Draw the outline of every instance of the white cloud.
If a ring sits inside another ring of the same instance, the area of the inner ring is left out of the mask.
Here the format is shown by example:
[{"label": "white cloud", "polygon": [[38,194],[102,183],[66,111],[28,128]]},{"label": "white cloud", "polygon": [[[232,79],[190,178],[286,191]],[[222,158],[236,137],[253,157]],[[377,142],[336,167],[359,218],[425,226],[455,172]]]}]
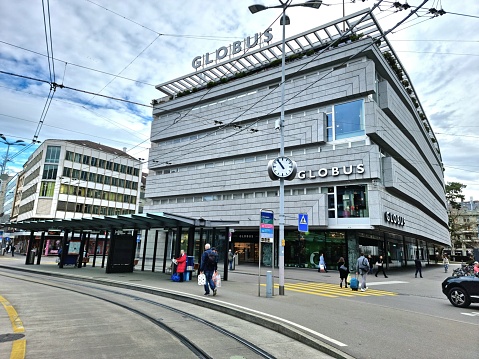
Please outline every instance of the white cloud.
[{"label": "white cloud", "polygon": [[[270,10],[251,15],[247,8],[252,2],[219,0],[215,1],[192,0],[181,2],[175,0],[120,2],[101,0],[50,1],[53,47],[56,82],[65,86],[148,105],[152,99],[164,96],[153,86],[192,72],[191,62],[194,57],[267,29],[280,14],[280,10]],[[474,99],[474,90],[478,82],[479,54],[477,50],[477,18],[452,14],[479,15],[479,2],[442,1],[446,14],[426,21],[416,16],[388,37],[410,77],[439,142],[446,172],[446,181],[457,181],[468,185],[463,194],[479,199],[479,165],[476,157],[479,134],[479,104]],[[38,139],[61,138],[86,139],[118,148],[128,147],[132,156],[146,158],[152,109],[58,87]],[[46,54],[46,47],[41,3],[28,0],[1,1],[2,29],[0,40],[0,70],[49,81],[48,58],[25,50]],[[49,85],[0,74],[0,131],[9,139],[32,140],[49,91]],[[298,7],[287,10],[292,22],[285,35],[289,36],[342,17],[342,3],[338,1],[317,10]],[[388,30],[410,12],[406,10],[394,13],[390,10],[391,2],[385,2],[375,14],[384,30]],[[373,1],[351,3],[345,0],[347,14],[373,6]],[[26,158],[20,156],[7,166],[13,170],[20,168]],[[277,21],[272,25],[275,42],[281,38],[281,29]],[[102,73],[117,74],[143,83],[134,82]],[[410,0],[408,5],[417,6],[422,1]],[[6,147],[0,145],[0,156],[4,156]],[[264,4],[277,5],[278,1],[270,0]],[[425,14],[432,3],[419,13]]]}]

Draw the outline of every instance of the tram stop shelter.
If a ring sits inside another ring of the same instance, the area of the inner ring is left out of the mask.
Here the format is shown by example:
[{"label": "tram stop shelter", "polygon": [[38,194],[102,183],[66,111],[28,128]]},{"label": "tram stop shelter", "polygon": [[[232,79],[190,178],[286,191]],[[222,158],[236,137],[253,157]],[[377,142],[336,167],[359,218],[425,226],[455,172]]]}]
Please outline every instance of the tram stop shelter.
[{"label": "tram stop shelter", "polygon": [[[85,261],[83,248],[88,247],[90,240],[95,240],[96,249],[100,233],[104,235],[101,268],[105,268],[106,259],[106,273],[132,272],[137,260],[135,255],[138,233],[142,231],[143,250],[141,271],[145,270],[146,251],[149,233],[155,231],[152,271],[155,271],[155,263],[159,231],[169,231],[166,239],[164,251],[162,272],[165,272],[166,268],[168,241],[171,236],[175,244],[175,257],[179,256],[182,230],[186,228],[188,235],[188,242],[186,254],[191,255],[194,249],[195,241],[195,234],[199,229],[200,253],[201,258],[203,243],[203,234],[210,230],[214,233],[218,229],[222,229],[229,234],[229,225],[234,225],[240,223],[236,221],[206,220],[202,218],[196,219],[163,212],[161,213],[150,213],[123,215],[91,217],[76,219],[31,220],[18,222],[4,223],[3,226],[31,232],[27,247],[25,264],[34,264],[35,255],[37,255],[37,265],[41,263],[42,250],[34,251],[35,232],[41,232],[40,242],[37,247],[41,249],[45,246],[45,234],[52,231],[61,232],[61,253],[59,257],[59,267],[62,268],[66,265],[73,265],[79,269]],[[224,279],[227,280],[228,262],[227,258],[228,250],[228,239],[223,241],[224,265]],[[97,255],[95,250],[93,254],[93,268],[96,264]],[[106,249],[109,242],[108,256]],[[92,234],[97,237],[92,239]]]}]

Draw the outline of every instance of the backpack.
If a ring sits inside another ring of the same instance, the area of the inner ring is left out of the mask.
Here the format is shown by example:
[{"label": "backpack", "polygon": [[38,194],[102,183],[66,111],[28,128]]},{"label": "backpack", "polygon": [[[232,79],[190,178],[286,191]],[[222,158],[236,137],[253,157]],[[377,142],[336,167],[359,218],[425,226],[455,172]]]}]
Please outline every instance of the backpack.
[{"label": "backpack", "polygon": [[369,267],[368,260],[364,257],[360,265],[360,269],[365,271],[369,271],[370,268]]},{"label": "backpack", "polygon": [[215,266],[217,262],[217,257],[216,253],[211,250],[208,254],[206,263],[207,267],[215,267]]}]

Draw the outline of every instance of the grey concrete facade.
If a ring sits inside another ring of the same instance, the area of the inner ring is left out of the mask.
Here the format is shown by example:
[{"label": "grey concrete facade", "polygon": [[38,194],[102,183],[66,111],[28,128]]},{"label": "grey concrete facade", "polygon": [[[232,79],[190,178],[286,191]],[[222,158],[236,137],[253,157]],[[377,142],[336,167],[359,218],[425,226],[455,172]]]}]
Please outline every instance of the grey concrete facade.
[{"label": "grey concrete facade", "polygon": [[[393,233],[423,241],[433,245],[446,246],[450,244],[445,203],[443,168],[439,148],[433,134],[421,117],[421,111],[387,62],[381,50],[370,37],[330,49],[323,53],[306,56],[286,63],[285,104],[285,155],[297,162],[299,172],[295,179],[285,183],[285,229],[297,229],[299,212],[308,214],[310,230],[354,230]],[[258,228],[260,208],[267,208],[279,213],[278,182],[270,179],[267,172],[267,162],[279,155],[279,132],[275,130],[275,121],[279,118],[281,65],[178,97],[164,100],[154,106],[146,196],[153,201],[147,212],[170,212],[187,216],[241,221],[235,230]],[[330,113],[333,106],[359,100],[363,103],[362,133],[338,140],[328,140],[326,113]],[[366,186],[368,215],[352,218],[331,217],[331,206],[328,202],[328,189],[352,185]],[[400,224],[385,219],[387,211],[406,223]]]}]

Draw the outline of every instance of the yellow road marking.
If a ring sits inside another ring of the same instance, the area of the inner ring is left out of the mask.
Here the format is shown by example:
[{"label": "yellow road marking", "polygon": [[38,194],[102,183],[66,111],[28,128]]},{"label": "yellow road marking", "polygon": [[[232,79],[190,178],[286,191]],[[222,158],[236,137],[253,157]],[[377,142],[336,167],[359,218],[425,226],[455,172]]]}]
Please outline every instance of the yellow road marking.
[{"label": "yellow road marking", "polygon": [[24,329],[23,324],[18,315],[16,311],[13,307],[4,297],[0,296],[0,302],[4,307],[10,319],[14,333],[23,333]]},{"label": "yellow road marking", "polygon": [[13,341],[10,359],[23,359],[25,358],[26,350],[26,340],[24,339],[21,339]]},{"label": "yellow road marking", "polygon": [[[23,333],[25,330],[23,324],[14,308],[4,297],[0,295],[0,303],[2,304],[6,311],[12,324],[12,326],[14,333]],[[18,339],[13,341],[10,355],[10,359],[24,359],[26,352],[26,339]]]},{"label": "yellow road marking", "polygon": [[[334,298],[343,297],[368,296],[394,296],[398,293],[380,290],[373,290],[369,289],[365,292],[357,291],[353,291],[349,288],[340,288],[337,284],[317,283],[297,283],[293,284],[285,284],[283,289],[291,291],[303,293],[316,295],[324,297]],[[274,287],[279,288],[279,284],[275,284]],[[262,286],[266,286],[264,283]]]}]

